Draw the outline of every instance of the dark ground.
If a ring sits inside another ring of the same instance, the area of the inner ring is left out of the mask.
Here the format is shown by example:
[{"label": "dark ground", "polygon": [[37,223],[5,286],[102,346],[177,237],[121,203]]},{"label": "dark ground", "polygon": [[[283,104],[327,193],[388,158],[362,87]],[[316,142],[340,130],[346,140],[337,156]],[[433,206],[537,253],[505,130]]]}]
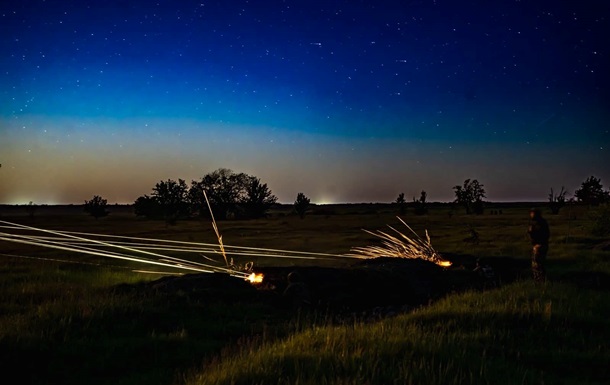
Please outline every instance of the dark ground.
[{"label": "dark ground", "polygon": [[[178,292],[198,300],[231,301],[235,298],[251,301],[257,301],[282,308],[310,308],[337,314],[359,312],[368,313],[378,308],[399,309],[406,310],[426,304],[447,294],[472,289],[489,289],[514,280],[529,273],[527,261],[497,257],[487,261],[483,259],[479,263],[493,267],[494,277],[487,277],[474,270],[475,258],[468,255],[445,255],[455,263],[452,267],[445,268],[424,260],[416,259],[382,258],[361,261],[349,267],[338,268],[311,266],[293,267],[258,267],[255,272],[264,274],[263,283],[255,285],[225,274],[191,274],[179,277],[167,277],[151,282],[137,285],[140,289],[156,291],[170,294]],[[134,286],[122,285],[121,289],[135,289]]]}]

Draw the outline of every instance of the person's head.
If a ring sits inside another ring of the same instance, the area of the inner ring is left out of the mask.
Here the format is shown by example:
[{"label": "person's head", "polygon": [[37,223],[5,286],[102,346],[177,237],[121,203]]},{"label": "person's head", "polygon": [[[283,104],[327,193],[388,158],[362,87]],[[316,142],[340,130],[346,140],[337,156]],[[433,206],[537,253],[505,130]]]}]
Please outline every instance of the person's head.
[{"label": "person's head", "polygon": [[532,218],[532,219],[541,217],[541,213],[540,209],[536,208],[531,208],[529,212],[530,218]]}]

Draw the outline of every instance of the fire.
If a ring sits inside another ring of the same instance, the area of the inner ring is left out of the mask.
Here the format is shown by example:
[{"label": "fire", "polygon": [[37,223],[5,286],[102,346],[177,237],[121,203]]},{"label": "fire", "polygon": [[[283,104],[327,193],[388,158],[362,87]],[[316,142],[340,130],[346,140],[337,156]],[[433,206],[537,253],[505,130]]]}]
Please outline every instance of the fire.
[{"label": "fire", "polygon": [[259,284],[263,282],[264,275],[262,274],[251,273],[246,279],[248,281],[253,284]]},{"label": "fire", "polygon": [[440,266],[445,267],[449,267],[453,264],[449,261],[439,261],[436,263]]}]

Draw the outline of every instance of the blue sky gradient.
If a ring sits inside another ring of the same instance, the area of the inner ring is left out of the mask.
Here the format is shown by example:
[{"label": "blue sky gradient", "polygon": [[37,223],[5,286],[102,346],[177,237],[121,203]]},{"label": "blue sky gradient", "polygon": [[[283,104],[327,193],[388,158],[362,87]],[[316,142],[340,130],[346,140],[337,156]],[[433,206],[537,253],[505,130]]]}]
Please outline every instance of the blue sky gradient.
[{"label": "blue sky gradient", "polygon": [[196,179],[220,166],[257,175],[266,181],[282,202],[291,202],[301,190],[316,202],[388,202],[402,192],[411,197],[426,189],[430,200],[448,201],[453,198],[451,187],[471,177],[485,184],[490,201],[544,200],[551,187],[573,190],[590,174],[610,185],[609,85],[609,6],[603,2],[511,1],[255,1],[104,1],[9,0],[0,4],[0,203],[78,203],[98,193],[112,202],[130,203],[162,179]]}]

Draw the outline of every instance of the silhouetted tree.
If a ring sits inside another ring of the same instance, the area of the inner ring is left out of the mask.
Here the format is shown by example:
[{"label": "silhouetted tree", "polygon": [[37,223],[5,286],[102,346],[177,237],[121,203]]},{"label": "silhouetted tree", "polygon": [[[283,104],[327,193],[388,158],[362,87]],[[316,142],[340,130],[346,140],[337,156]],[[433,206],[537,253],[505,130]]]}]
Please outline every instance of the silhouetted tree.
[{"label": "silhouetted tree", "polygon": [[107,200],[102,198],[101,196],[96,195],[90,200],[85,202],[84,207],[84,211],[96,219],[107,216],[110,213],[106,209],[107,204]]},{"label": "silhouetted tree", "polygon": [[404,193],[400,193],[397,198],[395,202],[398,205],[400,214],[403,215],[406,213],[406,204],[405,195]]},{"label": "silhouetted tree", "polygon": [[277,197],[273,195],[271,191],[266,184],[261,183],[260,179],[250,175],[247,179],[245,189],[245,196],[241,199],[241,204],[247,217],[252,218],[259,218],[264,217],[273,204],[277,202]]},{"label": "silhouetted tree", "polygon": [[230,215],[257,218],[265,216],[268,210],[277,200],[267,185],[261,182],[259,178],[242,173],[237,174],[230,170],[222,168],[207,174],[198,181],[193,180],[189,188],[184,180],[180,179],[176,181],[170,179],[157,183],[153,189],[151,196],[145,195],[138,198],[134,203],[134,211],[137,216],[143,216],[149,218],[163,218],[169,223],[174,223],[178,218],[187,216],[193,213],[197,213],[201,216],[209,216],[208,206],[204,194],[204,190],[208,198],[215,219],[220,220],[225,219]]},{"label": "silhouetted tree", "polygon": [[180,179],[177,182],[168,178],[168,180],[157,183],[153,189],[152,195],[157,202],[165,220],[167,223],[172,224],[180,217],[188,214],[188,202],[187,200],[188,188],[184,180]]},{"label": "silhouetted tree", "polygon": [[610,192],[604,190],[600,179],[591,176],[582,183],[580,189],[576,190],[574,195],[578,201],[589,205],[596,206],[602,203],[610,201]]},{"label": "silhouetted tree", "polygon": [[553,215],[557,215],[562,207],[565,205],[565,197],[567,193],[567,192],[562,185],[561,190],[558,194],[554,194],[553,188],[551,188],[550,193],[548,197],[549,201],[549,206]]},{"label": "silhouetted tree", "polygon": [[34,216],[38,206],[31,201],[26,205],[26,211],[31,220]]},{"label": "silhouetted tree", "polygon": [[161,207],[157,199],[148,195],[144,195],[139,197],[134,203],[134,211],[136,216],[142,216],[151,219],[162,218],[163,216]]},{"label": "silhouetted tree", "polygon": [[310,199],[303,194],[304,193],[299,192],[296,199],[294,203],[294,207],[295,211],[299,216],[302,220],[303,219],[309,207],[310,203]]},{"label": "silhouetted tree", "polygon": [[482,183],[481,185],[475,178],[474,180],[466,179],[463,184],[463,187],[458,185],[453,187],[456,197],[455,202],[464,206],[467,214],[475,213],[476,214],[482,214],[484,209],[483,200],[486,196]]},{"label": "silhouetted tree", "polygon": [[245,197],[249,180],[249,176],[243,173],[237,174],[228,169],[221,168],[204,176],[200,181],[193,181],[188,194],[190,203],[198,211],[201,216],[207,215],[208,208],[203,193],[204,189],[205,190],[215,217],[218,220],[226,219],[230,214],[236,214],[239,202]]},{"label": "silhouetted tree", "polygon": [[427,197],[427,193],[423,190],[422,189],[419,200],[414,197],[413,198],[413,202],[414,206],[413,210],[416,215],[422,215],[427,214],[428,210],[426,202]]}]

